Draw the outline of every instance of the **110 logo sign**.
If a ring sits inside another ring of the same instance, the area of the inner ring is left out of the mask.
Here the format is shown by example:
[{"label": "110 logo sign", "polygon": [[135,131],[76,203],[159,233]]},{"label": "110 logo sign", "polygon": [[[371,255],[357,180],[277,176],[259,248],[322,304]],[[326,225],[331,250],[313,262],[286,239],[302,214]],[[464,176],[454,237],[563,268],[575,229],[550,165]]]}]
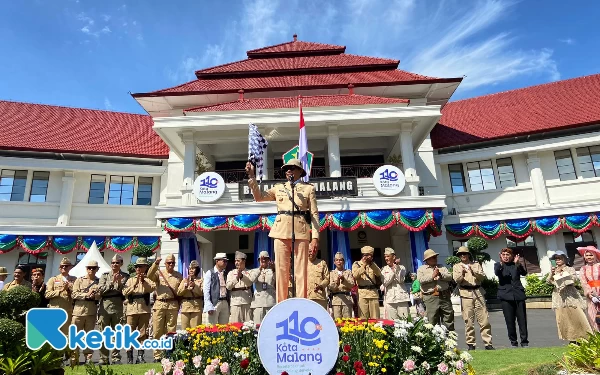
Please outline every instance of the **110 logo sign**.
[{"label": "110 logo sign", "polygon": [[195,180],[193,188],[193,192],[198,201],[203,202],[213,202],[219,199],[223,195],[225,188],[225,184],[223,179],[218,173],[212,172],[204,172]]},{"label": "110 logo sign", "polygon": [[397,167],[390,165],[385,165],[378,168],[375,172],[373,178],[373,182],[375,187],[378,192],[384,195],[391,196],[401,193],[404,188],[405,184],[404,174]]},{"label": "110 logo sign", "polygon": [[300,323],[298,311],[293,311],[288,318],[275,324],[277,329],[281,329],[281,333],[276,334],[276,342],[283,340],[291,341],[297,344],[287,343],[277,343],[277,363],[286,363],[311,362],[322,363],[323,358],[321,353],[299,353],[299,346],[304,346],[313,347],[321,343],[319,336],[322,330],[322,326],[316,318],[312,317],[306,317]]}]

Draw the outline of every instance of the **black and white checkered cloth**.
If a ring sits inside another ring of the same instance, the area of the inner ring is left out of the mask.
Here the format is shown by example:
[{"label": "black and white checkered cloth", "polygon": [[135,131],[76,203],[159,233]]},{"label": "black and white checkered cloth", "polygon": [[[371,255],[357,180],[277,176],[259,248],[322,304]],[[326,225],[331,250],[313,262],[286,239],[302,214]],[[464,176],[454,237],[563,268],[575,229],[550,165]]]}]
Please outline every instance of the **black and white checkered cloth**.
[{"label": "black and white checkered cloth", "polygon": [[260,133],[256,125],[250,123],[249,126],[248,151],[248,160],[254,164],[256,169],[256,176],[258,181],[262,181],[264,177],[264,156],[266,148],[267,148],[268,142]]}]

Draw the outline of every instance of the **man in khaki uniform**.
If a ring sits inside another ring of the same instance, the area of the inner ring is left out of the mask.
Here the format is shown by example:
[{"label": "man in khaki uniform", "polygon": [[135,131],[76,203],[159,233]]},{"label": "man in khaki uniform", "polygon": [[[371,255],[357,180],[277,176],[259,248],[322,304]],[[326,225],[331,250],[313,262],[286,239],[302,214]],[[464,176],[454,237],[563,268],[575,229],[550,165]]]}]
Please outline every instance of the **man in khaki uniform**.
[{"label": "man in khaki uniform", "polygon": [[[126,313],[127,324],[131,327],[132,330],[140,331],[140,335],[137,340],[142,344],[147,338],[147,332],[151,313],[150,304],[150,294],[154,291],[155,287],[154,283],[145,276],[148,269],[148,264],[146,258],[141,257],[136,260],[135,265],[135,276],[128,279],[124,288],[123,293],[127,300]],[[138,356],[135,363],[145,363],[144,356],[144,350],[138,350]],[[133,364],[133,348],[127,351],[127,364]]]},{"label": "man in khaki uniform", "polygon": [[355,281],[351,270],[344,269],[345,260],[342,253],[339,252],[334,255],[334,262],[336,269],[330,272],[329,281],[329,291],[330,293],[334,319],[343,318],[352,318],[353,304],[353,300],[350,293],[355,284]]},{"label": "man in khaki uniform", "polygon": [[384,251],[384,256],[386,264],[382,269],[383,279],[383,285],[385,289],[384,303],[386,308],[387,318],[393,320],[409,316],[409,306],[410,296],[404,288],[404,282],[406,274],[406,268],[397,262],[397,261],[394,249],[387,247]]},{"label": "man in khaki uniform", "polygon": [[8,272],[6,267],[0,267],[0,291],[3,290],[4,284],[5,281],[8,275]]},{"label": "man in khaki uniform", "polygon": [[370,246],[365,246],[361,248],[362,260],[353,263],[352,274],[358,285],[358,310],[360,319],[380,319],[379,295],[378,291],[382,283],[382,275],[381,270],[373,261],[374,248]]},{"label": "man in khaki uniform", "polygon": [[454,313],[451,300],[451,291],[449,288],[449,282],[452,281],[452,276],[446,268],[438,264],[438,254],[434,251],[429,249],[424,252],[424,260],[426,264],[422,265],[417,271],[417,278],[421,285],[421,290],[423,293],[423,298],[426,308],[427,317],[430,323],[435,325],[442,324],[450,331],[454,331]]},{"label": "man in khaki uniform", "polygon": [[202,322],[203,300],[203,280],[200,267],[196,260],[192,260],[189,265],[188,273],[188,277],[182,280],[177,291],[178,295],[182,297],[181,316],[181,327],[183,330],[199,326]]},{"label": "man in khaki uniform", "polygon": [[252,287],[253,281],[251,278],[250,272],[245,268],[246,258],[247,258],[246,254],[238,251],[235,252],[235,269],[231,270],[227,276],[226,286],[230,293],[230,312],[229,323],[246,322],[252,320],[251,315],[250,306],[252,302]]},{"label": "man in khaki uniform", "polygon": [[29,289],[32,289],[32,283],[26,280],[25,279],[26,270],[21,266],[19,264],[15,269],[13,275],[14,280],[9,283],[4,285],[4,290],[8,291],[9,290],[18,286],[23,286]]},{"label": "man in khaki uniform", "polygon": [[313,248],[309,250],[308,281],[308,299],[318,303],[326,310],[328,310],[328,301],[326,293],[327,287],[330,282],[329,270],[325,261],[317,258],[317,249]]},{"label": "man in khaki uniform", "polygon": [[227,324],[230,316],[228,298],[229,293],[226,286],[226,278],[225,271],[228,260],[225,253],[217,253],[214,258],[215,264],[214,268],[206,272],[204,276],[204,283],[203,287],[204,299],[204,310],[208,315],[208,324],[212,325],[221,324]]},{"label": "man in khaki uniform", "polygon": [[[72,295],[74,302],[72,324],[76,325],[78,331],[82,330],[86,332],[94,330],[96,323],[97,311],[98,309],[97,304],[100,297],[98,286],[99,279],[95,276],[99,267],[96,261],[92,260],[86,265],[87,275],[79,278],[74,282]],[[75,349],[71,358],[71,365],[79,365],[79,349]],[[90,349],[84,349],[83,352],[86,358],[86,363],[91,363],[93,351]]]},{"label": "man in khaki uniform", "polygon": [[[313,248],[318,250],[319,240],[319,216],[314,186],[299,180],[306,175],[299,159],[292,159],[281,168],[285,171],[288,182],[277,184],[267,191],[261,191],[255,179],[255,172],[253,166],[249,161],[246,166],[246,171],[249,177],[248,183],[255,201],[276,201],[278,213],[269,234],[274,240],[276,275],[277,303],[288,298],[288,288],[286,288],[289,279],[290,269],[292,222],[294,227],[295,235],[294,263],[295,297],[307,298],[307,283],[308,261],[308,251]],[[292,202],[292,182],[294,186],[294,196]],[[292,208],[295,212],[292,218]]]},{"label": "man in khaki uniform", "polygon": [[[117,324],[122,324],[124,319],[123,310],[123,302],[124,300],[123,289],[129,277],[129,275],[121,271],[123,260],[119,254],[115,254],[111,261],[111,271],[103,274],[100,278],[99,285],[100,301],[99,305],[98,322],[101,331],[106,327],[111,327],[114,329]],[[109,351],[103,346],[100,350],[100,359],[99,364],[109,364]],[[118,350],[113,349],[111,354],[112,364],[120,364],[121,356]]]},{"label": "man in khaki uniform", "polygon": [[274,266],[267,251],[261,251],[259,255],[259,267],[250,272],[252,281],[254,282],[255,289],[254,298],[252,305],[254,309],[253,318],[254,322],[260,324],[268,311],[276,304],[275,285],[275,275]]},{"label": "man in khaki uniform", "polygon": [[488,313],[481,283],[485,278],[485,274],[480,263],[472,261],[470,252],[467,247],[461,246],[456,253],[461,258],[461,262],[453,266],[453,277],[458,285],[461,299],[461,305],[463,318],[465,322],[465,340],[469,350],[474,350],[476,346],[474,322],[476,316],[480,329],[481,337],[484,342],[486,350],[493,350],[491,328],[488,318]]},{"label": "man in khaki uniform", "polygon": [[77,278],[69,275],[69,271],[73,268],[71,261],[64,256],[60,262],[59,269],[60,274],[51,278],[48,282],[46,288],[45,296],[49,301],[48,308],[60,308],[67,312],[68,319],[61,328],[61,330],[66,337],[68,334],[68,328],[72,320],[73,305],[72,292],[73,284]]},{"label": "man in khaki uniform", "polygon": [[[157,258],[148,271],[147,278],[155,284],[156,292],[156,299],[153,309],[153,339],[159,339],[168,332],[176,332],[178,312],[180,307],[179,300],[176,290],[178,289],[179,285],[183,278],[181,274],[174,270],[175,264],[175,257],[171,254],[165,258],[165,264],[166,272],[160,271],[161,256]],[[154,360],[161,360],[161,351],[155,349],[154,354]]]}]

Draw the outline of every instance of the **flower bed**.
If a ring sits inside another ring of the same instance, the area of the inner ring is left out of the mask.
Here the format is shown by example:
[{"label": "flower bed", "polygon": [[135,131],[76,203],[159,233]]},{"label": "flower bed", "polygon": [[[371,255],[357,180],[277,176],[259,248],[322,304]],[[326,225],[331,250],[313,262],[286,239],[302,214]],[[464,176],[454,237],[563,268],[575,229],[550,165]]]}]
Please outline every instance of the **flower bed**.
[{"label": "flower bed", "polygon": [[[376,375],[383,374],[438,375],[442,374],[471,375],[475,373],[470,364],[472,357],[467,353],[461,353],[457,348],[456,333],[447,331],[444,327],[428,324],[426,319],[388,321],[362,321],[354,319],[336,320],[340,337],[340,347],[338,359],[330,374],[335,375]],[[200,326],[174,335],[174,349],[167,353],[162,362],[164,375],[202,374],[206,375],[227,374],[263,375],[267,373],[260,361],[257,348],[257,327],[251,322],[243,324],[235,324],[211,326]],[[146,375],[159,375],[152,372]]]}]

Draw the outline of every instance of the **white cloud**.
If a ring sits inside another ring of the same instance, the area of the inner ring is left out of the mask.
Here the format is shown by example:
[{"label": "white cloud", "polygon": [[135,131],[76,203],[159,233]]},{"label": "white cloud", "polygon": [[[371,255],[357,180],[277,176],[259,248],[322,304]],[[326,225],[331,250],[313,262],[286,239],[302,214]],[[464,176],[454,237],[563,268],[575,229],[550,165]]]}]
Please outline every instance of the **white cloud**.
[{"label": "white cloud", "polygon": [[106,110],[112,110],[113,108],[113,107],[110,101],[106,96],[104,99],[104,106]]},{"label": "white cloud", "polygon": [[575,44],[575,40],[570,38],[565,38],[567,39],[559,39],[559,42],[564,43],[568,45],[572,45]]},{"label": "white cloud", "polygon": [[111,31],[109,27],[107,26],[105,26],[101,31],[101,32],[107,34],[105,33],[110,33]]},{"label": "white cloud", "polygon": [[177,67],[173,69],[169,68],[166,69],[166,73],[170,80],[176,83],[181,83],[193,80],[195,76],[194,72],[203,68],[219,65],[223,59],[223,48],[218,45],[208,45],[203,54],[202,57],[191,57],[189,56],[182,59]]},{"label": "white cloud", "polygon": [[[460,87],[463,92],[480,86],[500,83],[531,75],[541,75],[551,80],[561,79],[551,48],[541,45],[536,48],[524,50],[518,46],[519,36],[509,29],[502,29],[502,20],[510,16],[519,5],[515,0],[479,0],[475,1],[447,0],[436,2],[409,0],[349,0],[345,2],[323,2],[319,0],[250,0],[245,2],[240,14],[225,26],[226,32],[217,45],[220,54],[195,59],[199,70],[201,62],[213,61],[217,64],[244,58],[246,50],[289,41],[293,33],[298,33],[300,40],[347,45],[347,53],[394,58],[402,61],[400,68],[411,72],[440,77],[466,77]],[[177,81],[181,83],[194,77],[186,74],[186,79]],[[568,44],[575,42],[570,39],[563,39]],[[173,80],[179,74],[168,74]]]},{"label": "white cloud", "polygon": [[105,22],[108,22],[111,18],[111,16],[109,15],[103,14],[102,17]]},{"label": "white cloud", "polygon": [[90,34],[90,30],[88,26],[83,26],[85,27],[81,28],[81,31],[86,34]]}]

